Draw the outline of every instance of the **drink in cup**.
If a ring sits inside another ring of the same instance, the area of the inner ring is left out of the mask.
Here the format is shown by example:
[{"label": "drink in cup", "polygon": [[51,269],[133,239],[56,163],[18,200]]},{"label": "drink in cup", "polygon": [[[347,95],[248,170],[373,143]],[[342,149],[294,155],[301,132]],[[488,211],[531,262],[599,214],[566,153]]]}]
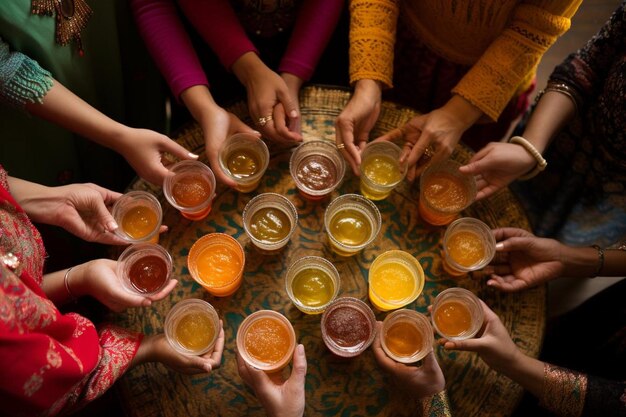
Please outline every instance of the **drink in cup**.
[{"label": "drink in cup", "polygon": [[484,315],[480,300],[470,291],[462,288],[454,287],[445,290],[438,294],[433,303],[431,314],[433,326],[439,335],[450,340],[463,340],[473,337],[480,329],[483,323]]},{"label": "drink in cup", "polygon": [[383,322],[381,333],[381,344],[383,349],[387,355],[396,361],[407,364],[416,362],[424,358],[427,354],[433,350],[433,330],[429,320],[426,316],[413,310],[402,309],[393,312],[388,315]]},{"label": "drink in cup", "polygon": [[171,256],[166,250],[157,244],[149,243],[139,243],[127,247],[122,253],[118,259],[117,268],[117,274],[122,280],[124,287],[130,292],[142,295],[151,295],[157,293],[166,286],[169,281],[173,265]]},{"label": "drink in cup", "polygon": [[472,204],[476,196],[476,183],[473,176],[463,174],[457,169],[461,166],[458,162],[447,160],[436,164],[429,165],[420,177],[420,189],[419,212],[422,219],[433,225],[446,225],[456,218],[460,212]]},{"label": "drink in cup", "polygon": [[376,331],[376,319],[373,312],[370,307],[362,301],[351,297],[340,297],[331,303],[323,314],[321,321],[322,338],[329,350],[336,355],[343,357],[353,357],[358,355],[370,346],[375,337]]},{"label": "drink in cup", "polygon": [[424,273],[422,268],[417,259],[407,252],[398,250],[390,250],[376,257],[370,268],[368,277],[369,291],[369,298],[372,304],[380,311],[386,311],[401,308],[414,301],[422,292],[424,285]]},{"label": "drink in cup", "polygon": [[187,262],[189,271],[194,280],[204,287],[211,295],[223,297],[231,295],[240,287],[243,280],[243,271],[245,263],[245,256],[242,246],[232,237],[222,233],[210,233],[198,239],[190,249]]},{"label": "drink in cup", "polygon": [[290,159],[290,173],[301,195],[306,199],[311,201],[315,201],[323,199],[329,195],[341,182],[345,173],[345,164],[342,156],[334,143],[323,140],[313,140],[302,143],[293,153]]},{"label": "drink in cup", "polygon": [[196,161],[182,161],[175,164],[170,168],[170,172],[166,178],[163,186],[164,194],[169,203],[177,209],[185,217],[191,220],[200,220],[206,217],[210,213],[212,205],[212,201],[215,196],[216,183],[214,175],[210,168],[202,162]]},{"label": "drink in cup", "polygon": [[235,190],[246,193],[250,192],[257,188],[263,175],[268,167],[270,157],[268,148],[265,143],[254,135],[246,133],[238,133],[226,139],[222,145],[218,154],[220,166],[224,173],[236,182]]},{"label": "drink in cup", "polygon": [[315,256],[306,256],[295,261],[288,269],[285,280],[287,294],[292,302],[298,309],[307,314],[322,314],[326,308],[336,297],[339,291],[340,285],[340,277],[338,272],[332,263],[323,258]]},{"label": "drink in cup", "polygon": [[112,210],[112,215],[119,226],[114,232],[119,236],[130,243],[147,242],[158,243],[158,235],[162,220],[162,209],[158,200],[150,193],[143,191],[131,191],[121,196],[114,204]]},{"label": "drink in cup", "polygon": [[384,141],[380,142],[369,142],[361,154],[361,163],[360,188],[362,195],[371,200],[382,200],[388,197],[391,192],[404,178],[407,172],[407,163],[400,164],[399,160],[402,150],[396,145],[390,142]]},{"label": "drink in cup", "polygon": [[196,299],[187,299],[177,303],[169,312],[166,317],[164,328],[164,332],[167,340],[174,349],[182,354],[193,355],[202,355],[210,351],[214,348],[220,332],[220,326],[218,314],[212,306],[204,300]]},{"label": "drink in cup", "polygon": [[472,218],[460,218],[451,223],[447,228],[443,240],[443,264],[444,268],[450,275],[459,276],[466,274],[468,272],[478,270],[484,268],[493,258],[495,254],[495,239],[489,227],[484,223],[479,220]]},{"label": "drink in cup", "polygon": [[288,243],[296,228],[298,220],[297,210],[289,200],[281,195],[273,193],[265,193],[257,196],[250,200],[244,209],[242,214],[244,230],[256,247],[262,251],[268,252],[272,252],[280,250]]},{"label": "drink in cup", "polygon": [[325,212],[324,221],[331,247],[334,252],[341,256],[351,256],[357,253],[372,242],[379,232],[381,225],[381,218],[379,210],[371,201],[357,194],[346,194],[335,199],[330,203]]},{"label": "drink in cup", "polygon": [[265,372],[270,373],[279,371],[287,365],[292,358],[296,343],[295,331],[289,320],[280,313],[270,310],[260,310],[246,317],[239,327],[237,334],[237,350],[245,361],[250,365]]}]

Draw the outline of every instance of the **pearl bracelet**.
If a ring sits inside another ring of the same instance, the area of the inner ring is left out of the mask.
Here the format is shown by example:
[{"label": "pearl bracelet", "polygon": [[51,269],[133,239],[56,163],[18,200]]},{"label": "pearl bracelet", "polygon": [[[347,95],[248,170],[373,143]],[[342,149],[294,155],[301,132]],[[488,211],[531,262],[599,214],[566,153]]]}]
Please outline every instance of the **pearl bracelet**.
[{"label": "pearl bracelet", "polygon": [[547,166],[547,162],[542,156],[532,143],[531,143],[524,138],[520,136],[512,136],[508,142],[520,145],[537,161],[537,163],[533,170],[523,175],[518,178],[520,180],[526,180],[530,179],[534,177],[544,170]]}]

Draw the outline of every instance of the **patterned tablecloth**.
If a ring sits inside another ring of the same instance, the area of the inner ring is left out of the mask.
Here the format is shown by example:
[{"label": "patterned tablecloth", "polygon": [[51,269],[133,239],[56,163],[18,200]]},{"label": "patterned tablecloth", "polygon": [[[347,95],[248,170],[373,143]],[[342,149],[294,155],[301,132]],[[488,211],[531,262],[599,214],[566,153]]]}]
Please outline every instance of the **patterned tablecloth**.
[{"label": "patterned tablecloth", "polygon": [[[322,216],[329,201],[315,204],[305,201],[299,196],[288,170],[290,151],[276,151],[259,188],[249,195],[220,187],[211,213],[204,221],[194,222],[185,219],[165,201],[162,190],[138,179],[130,188],[148,190],[157,195],[163,205],[164,215],[163,222],[171,228],[159,241],[174,257],[174,276],[181,281],[168,298],[148,308],[129,310],[118,318],[118,324],[149,334],[162,331],[165,316],[171,307],[180,300],[193,297],[206,300],[216,308],[225,325],[226,343],[222,366],[209,375],[189,376],[177,374],[161,365],[149,364],[131,370],[118,385],[127,412],[133,416],[260,416],[264,413],[253,393],[243,384],[236,370],[235,341],[237,327],[246,316],[260,309],[271,309],[281,312],[292,321],[299,342],[305,345],[308,362],[306,416],[348,416],[409,415],[415,403],[404,396],[378,368],[370,348],[359,357],[349,360],[335,358],[326,348],[321,338],[320,316],[308,316],[301,313],[291,304],[284,289],[284,275],[291,262],[304,255],[317,255],[332,260],[343,278],[340,296],[353,296],[367,301],[367,279],[369,266],[377,255],[389,249],[402,249],[411,253],[420,261],[427,276],[423,295],[407,307],[423,312],[439,292],[451,286],[460,286],[472,290],[500,316],[516,344],[526,353],[536,357],[540,349],[545,321],[545,286],[513,295],[501,293],[470,279],[453,279],[443,271],[440,255],[442,238],[445,228],[428,226],[420,218],[417,210],[418,188],[405,183],[383,201],[377,203],[383,219],[381,232],[373,244],[356,256],[345,259],[336,256],[329,249]],[[475,354],[447,352],[435,346],[436,354],[444,373],[454,416],[505,416],[510,414],[521,396],[522,389],[510,380],[491,371]],[[233,296],[221,299],[211,296],[193,281],[186,266],[186,257],[191,246],[199,237],[212,232],[232,234],[245,248],[246,260],[243,285]],[[289,244],[279,255],[268,256],[257,253],[243,230],[241,213],[246,203],[254,196],[264,192],[278,192],[290,198],[299,212],[299,225]],[[349,99],[348,91],[319,87],[311,87],[303,89],[301,101],[302,128],[305,139],[322,138],[334,141],[334,120]],[[473,204],[463,215],[479,218],[492,227],[507,226],[530,227],[520,206],[507,189],[486,201]],[[381,115],[372,137],[401,125],[415,114],[412,110],[383,102]],[[177,141],[198,154],[205,153],[200,126],[194,125],[180,132]],[[359,191],[358,180],[348,171],[344,183],[332,196]],[[240,103],[229,109],[245,121],[250,122],[245,104]],[[452,157],[460,161],[467,161],[471,153],[460,145]],[[382,321],[385,312],[376,315]]]}]

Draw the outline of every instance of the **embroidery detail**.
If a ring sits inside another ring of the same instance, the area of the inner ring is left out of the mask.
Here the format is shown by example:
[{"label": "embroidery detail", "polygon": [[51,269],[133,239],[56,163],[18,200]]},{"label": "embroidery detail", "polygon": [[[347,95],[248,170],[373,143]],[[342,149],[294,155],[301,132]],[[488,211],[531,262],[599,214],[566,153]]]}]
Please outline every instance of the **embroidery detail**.
[{"label": "embroidery detail", "polygon": [[541,399],[541,405],[547,409],[561,416],[572,417],[576,417],[581,415],[583,409],[587,387],[587,376],[576,372],[545,363],[544,366],[544,381]]},{"label": "embroidery detail", "polygon": [[57,43],[63,46],[72,41],[76,43],[79,53],[83,54],[81,35],[82,30],[86,27],[89,19],[93,13],[92,9],[86,4],[84,0],[32,0],[31,5],[31,13],[37,15],[52,16],[56,11],[56,22],[55,39]]}]

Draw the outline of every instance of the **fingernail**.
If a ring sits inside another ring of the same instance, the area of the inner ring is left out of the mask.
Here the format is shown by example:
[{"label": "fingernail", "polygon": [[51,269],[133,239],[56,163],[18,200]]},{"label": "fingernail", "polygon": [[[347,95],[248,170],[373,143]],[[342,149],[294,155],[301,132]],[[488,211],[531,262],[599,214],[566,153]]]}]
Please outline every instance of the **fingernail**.
[{"label": "fingernail", "polygon": [[252,132],[258,136],[261,136],[261,132],[260,132],[256,130],[255,130]]},{"label": "fingernail", "polygon": [[292,110],[290,113],[290,117],[294,118],[298,117],[298,112],[296,110]]},{"label": "fingernail", "polygon": [[118,224],[114,221],[112,220],[107,223],[107,230],[112,231],[118,229]]},{"label": "fingernail", "polygon": [[502,242],[498,242],[495,246],[496,250],[500,250],[504,249],[504,243]]},{"label": "fingernail", "polygon": [[212,367],[211,364],[206,364],[204,368],[205,368],[206,372],[210,372],[212,371]]},{"label": "fingernail", "polygon": [[300,355],[304,355],[304,350],[305,350],[303,345],[301,344],[299,344],[296,349],[297,350],[297,354]]},{"label": "fingernail", "polygon": [[195,159],[199,158],[199,155],[189,152],[188,155],[190,157]]},{"label": "fingernail", "polygon": [[493,286],[493,282],[494,281],[490,280],[486,282],[487,286]]}]

